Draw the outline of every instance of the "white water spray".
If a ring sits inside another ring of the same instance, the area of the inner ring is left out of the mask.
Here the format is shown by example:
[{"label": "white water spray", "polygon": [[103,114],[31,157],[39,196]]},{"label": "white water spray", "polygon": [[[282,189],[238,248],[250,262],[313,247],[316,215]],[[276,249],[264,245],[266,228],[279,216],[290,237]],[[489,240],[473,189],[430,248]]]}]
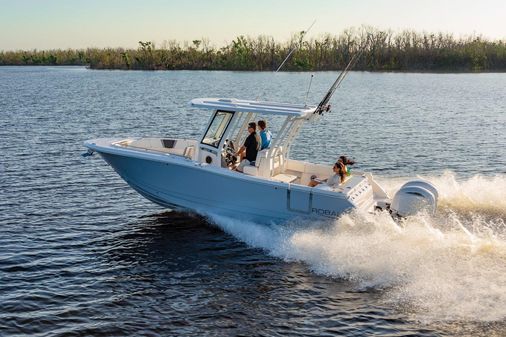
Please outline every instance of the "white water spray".
[{"label": "white water spray", "polygon": [[[496,321],[506,319],[506,210],[506,176],[485,177],[475,176],[459,182],[452,173],[446,173],[439,177],[430,177],[440,192],[440,204],[443,209],[437,217],[420,214],[398,224],[386,213],[373,215],[355,212],[345,215],[331,223],[292,223],[279,227],[272,227],[215,216],[210,216],[222,229],[253,247],[261,248],[273,255],[288,261],[301,261],[316,273],[349,280],[360,289],[382,289],[384,301],[396,307],[402,308],[422,319],[435,320],[457,320]],[[383,182],[389,188],[399,186],[404,182],[396,179]]]}]

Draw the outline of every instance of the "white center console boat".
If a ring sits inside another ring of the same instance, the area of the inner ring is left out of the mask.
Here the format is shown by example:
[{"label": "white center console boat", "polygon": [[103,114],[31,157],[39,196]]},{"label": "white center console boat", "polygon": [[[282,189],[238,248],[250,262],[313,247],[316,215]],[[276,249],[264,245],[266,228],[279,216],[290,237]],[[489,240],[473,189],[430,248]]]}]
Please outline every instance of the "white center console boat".
[{"label": "white center console boat", "polygon": [[[295,217],[318,218],[335,218],[352,209],[358,209],[368,212],[384,209],[399,217],[409,216],[423,209],[434,212],[437,205],[438,191],[428,181],[414,180],[407,183],[397,192],[392,200],[370,174],[355,171],[337,186],[323,183],[314,187],[307,186],[313,174],[323,180],[334,174],[331,166],[290,159],[290,148],[303,123],[319,117],[330,110],[330,99],[364,49],[363,45],[335,81],[320,103],[315,106],[221,98],[209,98],[195,99],[190,102],[191,107],[212,110],[212,114],[205,132],[197,139],[150,138],[96,139],[84,142],[89,154],[96,152],[133,188],[146,198],[162,206],[193,211],[203,214],[211,213],[263,223],[279,223]],[[230,169],[237,161],[235,144],[242,144],[248,134],[248,123],[256,120],[257,114],[281,116],[284,120],[271,142],[270,147],[259,152],[253,165],[245,166],[242,173]]]},{"label": "white center console boat", "polygon": [[[434,213],[437,201],[437,190],[427,181],[414,180],[402,187],[392,200],[371,174],[355,171],[341,184],[331,187],[324,183],[314,187],[307,186],[313,174],[322,180],[333,175],[332,166],[290,159],[290,148],[303,123],[319,117],[328,107],[329,94],[319,106],[314,106],[219,98],[207,98],[195,99],[190,102],[191,107],[212,110],[212,114],[205,132],[197,139],[150,138],[96,139],[84,142],[90,153],[97,152],[134,189],[149,200],[166,207],[193,211],[203,214],[211,213],[263,223],[279,223],[295,217],[336,218],[344,212],[356,208],[369,212],[379,209],[388,209],[397,216],[407,216],[415,213],[423,207]],[[277,130],[269,148],[259,151],[254,165],[246,166],[243,173],[229,169],[235,160],[236,144],[242,144],[248,134],[247,129],[248,123],[256,120],[258,114],[282,116],[284,121]]]}]

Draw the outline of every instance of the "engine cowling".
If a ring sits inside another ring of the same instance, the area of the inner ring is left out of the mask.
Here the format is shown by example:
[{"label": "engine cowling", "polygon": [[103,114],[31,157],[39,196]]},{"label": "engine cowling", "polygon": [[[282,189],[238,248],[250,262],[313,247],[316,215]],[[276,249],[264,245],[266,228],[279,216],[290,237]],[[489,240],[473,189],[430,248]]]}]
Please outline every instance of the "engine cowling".
[{"label": "engine cowling", "polygon": [[435,186],[429,182],[424,180],[413,180],[404,184],[395,194],[390,207],[391,212],[393,216],[401,217],[405,217],[413,215],[423,210],[431,214],[435,214],[439,194]]}]

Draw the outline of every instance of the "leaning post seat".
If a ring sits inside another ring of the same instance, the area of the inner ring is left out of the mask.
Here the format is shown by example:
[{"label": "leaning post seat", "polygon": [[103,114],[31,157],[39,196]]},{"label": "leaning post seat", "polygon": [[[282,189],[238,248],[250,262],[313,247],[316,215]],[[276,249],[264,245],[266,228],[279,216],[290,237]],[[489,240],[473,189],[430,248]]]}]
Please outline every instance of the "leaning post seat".
[{"label": "leaning post seat", "polygon": [[275,149],[271,148],[265,149],[258,152],[257,157],[255,162],[255,166],[245,166],[243,171],[245,174],[269,178],[282,172],[283,170],[284,158],[281,146],[279,147],[276,155],[272,158],[272,153],[275,153]]}]

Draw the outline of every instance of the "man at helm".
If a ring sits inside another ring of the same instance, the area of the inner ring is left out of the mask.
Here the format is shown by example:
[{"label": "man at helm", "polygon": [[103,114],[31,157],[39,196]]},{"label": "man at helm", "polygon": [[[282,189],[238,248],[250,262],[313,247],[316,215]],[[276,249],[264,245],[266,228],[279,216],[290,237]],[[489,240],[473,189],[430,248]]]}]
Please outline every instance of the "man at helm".
[{"label": "man at helm", "polygon": [[256,131],[256,123],[251,121],[248,125],[248,130],[249,134],[245,141],[243,146],[238,150],[237,154],[241,160],[239,165],[236,168],[237,171],[243,172],[244,167],[248,165],[254,165],[256,160],[257,154],[261,146],[261,141]]}]

